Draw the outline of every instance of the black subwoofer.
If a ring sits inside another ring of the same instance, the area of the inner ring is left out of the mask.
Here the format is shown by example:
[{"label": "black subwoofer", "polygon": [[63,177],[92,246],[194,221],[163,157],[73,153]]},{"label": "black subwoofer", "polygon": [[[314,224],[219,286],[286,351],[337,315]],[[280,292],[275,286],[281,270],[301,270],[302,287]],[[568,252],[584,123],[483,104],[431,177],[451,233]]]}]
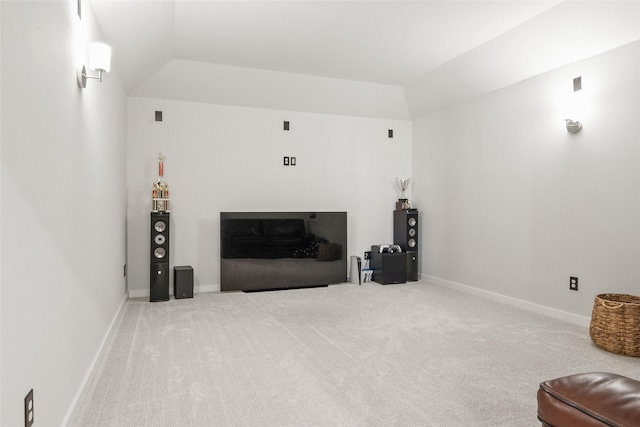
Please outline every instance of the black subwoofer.
[{"label": "black subwoofer", "polygon": [[174,296],[176,299],[189,298],[193,298],[194,279],[193,272],[193,268],[190,266],[174,266]]},{"label": "black subwoofer", "polygon": [[398,210],[394,211],[394,244],[400,245],[403,251],[407,252],[411,251],[418,252],[419,248],[418,217],[418,211],[415,209],[410,209],[408,210]]},{"label": "black subwoofer", "polygon": [[373,271],[373,281],[383,285],[392,284],[406,283],[407,279],[407,254],[403,252],[397,253],[382,253],[372,252],[371,255],[370,266]]},{"label": "black subwoofer", "polygon": [[150,302],[169,301],[169,236],[170,212],[151,212],[150,269]]}]

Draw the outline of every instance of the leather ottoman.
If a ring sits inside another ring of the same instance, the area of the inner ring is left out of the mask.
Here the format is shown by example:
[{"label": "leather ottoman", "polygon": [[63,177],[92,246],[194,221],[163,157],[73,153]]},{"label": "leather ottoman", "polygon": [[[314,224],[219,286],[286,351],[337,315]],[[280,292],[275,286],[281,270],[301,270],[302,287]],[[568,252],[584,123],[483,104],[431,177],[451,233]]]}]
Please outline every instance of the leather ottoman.
[{"label": "leather ottoman", "polygon": [[542,382],[537,393],[538,407],[538,417],[543,426],[562,427],[566,426],[593,427],[611,426],[622,427],[640,426],[640,382],[626,377],[610,373],[581,373]]}]

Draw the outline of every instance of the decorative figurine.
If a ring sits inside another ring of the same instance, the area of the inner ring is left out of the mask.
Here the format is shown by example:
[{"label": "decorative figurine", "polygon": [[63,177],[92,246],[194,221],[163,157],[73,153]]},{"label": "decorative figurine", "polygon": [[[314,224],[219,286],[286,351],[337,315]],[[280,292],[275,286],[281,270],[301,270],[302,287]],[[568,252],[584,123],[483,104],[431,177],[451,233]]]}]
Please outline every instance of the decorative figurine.
[{"label": "decorative figurine", "polygon": [[411,205],[406,196],[406,190],[408,187],[411,178],[401,179],[396,177],[396,183],[400,191],[400,197],[396,203],[396,210],[408,210]]},{"label": "decorative figurine", "polygon": [[161,153],[159,153],[158,177],[157,181],[153,183],[152,197],[153,205],[152,212],[169,212],[169,190],[168,185],[164,178],[164,160],[167,158]]}]

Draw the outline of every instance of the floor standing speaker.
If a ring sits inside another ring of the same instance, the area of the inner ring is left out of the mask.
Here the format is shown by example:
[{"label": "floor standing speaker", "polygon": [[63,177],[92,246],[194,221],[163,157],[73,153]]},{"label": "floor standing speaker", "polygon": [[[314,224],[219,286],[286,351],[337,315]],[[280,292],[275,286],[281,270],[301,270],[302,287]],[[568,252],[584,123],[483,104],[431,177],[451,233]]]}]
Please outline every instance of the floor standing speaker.
[{"label": "floor standing speaker", "polygon": [[418,274],[418,252],[409,251],[407,254],[407,281],[419,281]]},{"label": "floor standing speaker", "polygon": [[169,236],[170,212],[151,212],[151,222],[150,263],[150,302],[169,301]]},{"label": "floor standing speaker", "polygon": [[419,223],[418,211],[415,209],[399,210],[394,211],[394,243],[400,246],[407,254],[407,281],[418,281],[418,261],[419,239],[418,227]]},{"label": "floor standing speaker", "polygon": [[394,211],[394,244],[400,245],[403,251],[407,252],[411,251],[418,252],[419,248],[418,217],[418,211],[415,209],[410,209],[408,210],[398,210]]}]

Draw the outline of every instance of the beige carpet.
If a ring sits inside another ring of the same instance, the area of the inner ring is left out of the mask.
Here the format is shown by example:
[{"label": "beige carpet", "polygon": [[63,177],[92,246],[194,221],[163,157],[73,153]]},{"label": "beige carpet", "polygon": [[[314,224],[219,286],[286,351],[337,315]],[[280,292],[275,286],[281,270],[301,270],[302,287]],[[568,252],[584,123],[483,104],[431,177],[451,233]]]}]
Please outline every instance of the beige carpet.
[{"label": "beige carpet", "polygon": [[421,281],[408,284],[383,286],[374,283],[258,293],[197,294],[195,298],[159,303],[129,300],[70,424],[77,427],[106,426],[438,426],[536,426],[536,391],[540,381],[577,372],[610,371],[640,379],[640,360],[601,351],[590,342],[587,329]]}]

